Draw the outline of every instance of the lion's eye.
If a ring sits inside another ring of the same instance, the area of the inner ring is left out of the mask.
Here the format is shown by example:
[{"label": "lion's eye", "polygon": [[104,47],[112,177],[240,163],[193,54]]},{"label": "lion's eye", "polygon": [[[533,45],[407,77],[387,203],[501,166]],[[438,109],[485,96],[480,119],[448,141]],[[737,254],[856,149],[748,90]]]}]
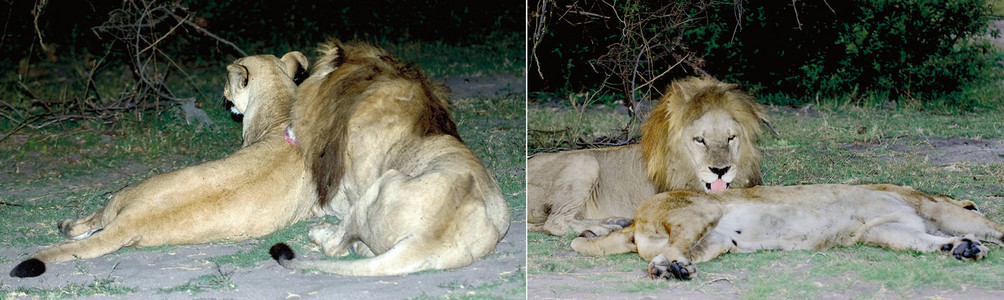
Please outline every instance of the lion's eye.
[{"label": "lion's eye", "polygon": [[730,143],[735,140],[736,136],[734,135],[733,135],[728,138],[728,142]]},{"label": "lion's eye", "polygon": [[705,144],[705,140],[701,137],[695,137],[694,140],[697,143],[703,145]]}]

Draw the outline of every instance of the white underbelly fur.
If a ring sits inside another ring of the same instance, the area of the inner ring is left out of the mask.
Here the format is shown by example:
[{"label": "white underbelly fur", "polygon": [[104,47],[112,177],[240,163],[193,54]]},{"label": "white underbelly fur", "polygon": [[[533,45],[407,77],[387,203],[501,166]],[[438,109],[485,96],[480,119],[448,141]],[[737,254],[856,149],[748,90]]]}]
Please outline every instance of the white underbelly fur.
[{"label": "white underbelly fur", "polygon": [[[876,225],[890,222],[905,223],[911,226],[924,226],[924,221],[918,217],[903,219],[903,209],[912,212],[913,208],[906,205],[887,194],[881,193],[881,196],[871,199],[840,199],[840,201],[822,201],[813,205],[760,203],[750,204],[725,204],[722,218],[707,238],[711,241],[730,242],[736,246],[732,252],[743,253],[769,249],[786,250],[801,250],[824,249],[838,245],[850,245],[858,242],[867,229]],[[885,209],[878,209],[880,203],[884,203]]]}]

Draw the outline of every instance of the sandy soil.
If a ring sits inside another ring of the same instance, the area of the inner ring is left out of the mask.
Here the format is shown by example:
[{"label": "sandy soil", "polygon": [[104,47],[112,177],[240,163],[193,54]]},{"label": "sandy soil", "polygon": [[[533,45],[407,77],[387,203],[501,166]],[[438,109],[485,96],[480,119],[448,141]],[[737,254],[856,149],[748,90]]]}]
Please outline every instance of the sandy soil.
[{"label": "sandy soil", "polygon": [[[204,298],[267,299],[300,298],[355,298],[397,299],[424,295],[435,296],[453,293],[466,294],[471,288],[497,281],[502,277],[525,270],[525,215],[516,215],[507,235],[497,246],[496,252],[470,266],[453,270],[405,276],[370,277],[349,277],[288,270],[271,261],[262,261],[250,268],[237,268],[226,265],[219,266],[203,259],[210,257],[230,255],[253,248],[260,241],[252,240],[234,244],[214,244],[179,246],[165,251],[122,251],[99,258],[49,265],[49,270],[40,277],[23,279],[4,276],[0,283],[5,289],[14,290],[20,287],[32,287],[46,289],[58,289],[74,283],[85,286],[99,280],[112,279],[115,285],[136,288],[136,292],[124,296],[131,297],[154,297],[164,299],[187,299],[193,296]],[[206,275],[216,276],[221,274],[230,278],[234,288],[211,289],[192,295],[186,292],[163,294],[159,290],[180,286],[195,278]],[[35,247],[27,249],[13,248],[0,249],[0,257],[13,259],[0,265],[1,270],[10,270],[27,254],[39,249]],[[491,289],[497,292],[522,287],[524,281],[504,282],[501,288]],[[305,257],[320,257],[319,253],[301,253]],[[493,292],[497,296],[513,296]]]},{"label": "sandy soil", "polygon": [[[262,241],[255,239],[242,242],[176,246],[159,249],[122,250],[103,257],[49,265],[48,271],[40,277],[23,279],[10,277],[4,274],[0,277],[0,298],[35,298],[15,292],[19,288],[37,288],[49,290],[67,290],[75,284],[86,287],[96,282],[110,282],[112,287],[134,288],[135,292],[120,297],[127,298],[186,299],[193,298],[280,299],[317,298],[332,299],[395,299],[425,296],[460,295],[480,297],[491,296],[506,298],[520,298],[525,286],[526,247],[525,214],[521,212],[513,214],[508,233],[498,245],[495,252],[469,266],[454,270],[426,272],[405,276],[371,277],[348,277],[306,272],[289,271],[266,257],[254,267],[240,268],[208,262],[205,258],[230,255],[251,249]],[[468,77],[447,78],[447,83],[453,91],[453,97],[493,97],[525,94],[524,80],[516,76]],[[0,270],[8,271],[40,247],[25,248],[0,248]],[[69,178],[60,186],[51,186],[54,191],[84,184],[92,186],[119,181],[126,174],[118,174],[102,178]],[[204,291],[194,293],[185,291],[164,293],[160,290],[181,286],[192,281]],[[228,279],[233,285],[213,288],[210,283],[194,279],[206,276]],[[45,191],[36,190],[4,191],[17,195],[32,195],[44,197]],[[142,162],[137,162],[134,168],[127,168],[130,173],[143,174],[151,169]],[[318,252],[296,253],[302,257],[317,258],[323,256]],[[40,170],[46,166],[21,166],[23,170]],[[100,295],[88,298],[108,298]]]}]

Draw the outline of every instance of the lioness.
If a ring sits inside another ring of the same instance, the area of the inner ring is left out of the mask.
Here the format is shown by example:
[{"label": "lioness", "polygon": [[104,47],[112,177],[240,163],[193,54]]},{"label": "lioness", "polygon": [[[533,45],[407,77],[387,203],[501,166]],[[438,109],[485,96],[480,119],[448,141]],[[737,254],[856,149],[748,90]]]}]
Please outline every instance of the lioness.
[{"label": "lioness", "polygon": [[569,230],[591,236],[602,235],[627,225],[640,201],[661,191],[676,190],[712,191],[753,186],[761,184],[760,154],[755,145],[755,139],[761,133],[760,123],[769,124],[761,105],[736,87],[710,78],[690,78],[672,83],[643,126],[640,144],[609,148],[580,150],[537,155],[527,161],[527,208],[528,230],[563,236]]},{"label": "lioness", "polygon": [[225,158],[155,176],[116,193],[106,206],[86,217],[75,220],[65,220],[59,223],[60,232],[74,240],[38,252],[14,268],[10,274],[16,277],[35,277],[45,272],[45,263],[56,263],[81,258],[93,258],[113,252],[124,246],[138,247],[171,244],[191,244],[222,240],[241,240],[264,235],[320,212],[317,202],[316,187],[306,169],[300,150],[286,141],[283,131],[289,123],[289,114],[296,86],[290,77],[307,65],[306,57],[298,52],[290,52],[280,59],[270,55],[251,56],[239,59],[227,67],[229,73],[224,95],[243,116],[243,148]]},{"label": "lioness", "polygon": [[706,194],[698,192],[678,191],[658,194],[645,200],[637,209],[634,224],[604,237],[573,239],[571,246],[576,252],[592,255],[604,255],[633,252],[650,261],[648,272],[651,278],[666,278],[691,279],[696,270],[694,263],[709,261],[725,253],[746,253],[763,249],[786,250],[820,250],[839,245],[868,244],[900,250],[910,249],[923,252],[942,250],[961,260],[980,260],[986,256],[988,248],[981,244],[980,240],[1000,244],[1004,243],[1004,227],[979,214],[973,202],[956,200],[943,196],[934,196],[906,187],[882,184],[851,186],[847,185],[765,186]]},{"label": "lioness", "polygon": [[297,89],[298,101],[293,110],[293,125],[290,131],[301,147],[318,186],[318,192],[327,213],[335,215],[341,220],[339,224],[326,224],[313,228],[309,234],[311,240],[322,247],[325,254],[343,256],[353,250],[369,258],[347,261],[293,259],[293,252],[284,244],[276,244],[270,253],[282,266],[294,269],[312,269],[344,275],[368,276],[405,274],[430,269],[444,269],[461,267],[490,252],[505,234],[509,224],[508,208],[497,184],[477,157],[463,143],[449,114],[447,102],[419,70],[399,63],[383,50],[360,43],[348,44],[332,41],[321,46],[321,55],[309,76]]}]

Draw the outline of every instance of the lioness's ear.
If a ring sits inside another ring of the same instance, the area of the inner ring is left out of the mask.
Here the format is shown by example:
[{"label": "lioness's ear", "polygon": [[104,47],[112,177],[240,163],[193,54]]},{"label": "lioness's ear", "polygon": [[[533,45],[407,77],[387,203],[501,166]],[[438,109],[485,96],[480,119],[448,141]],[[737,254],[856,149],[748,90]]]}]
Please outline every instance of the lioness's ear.
[{"label": "lioness's ear", "polygon": [[249,74],[249,70],[245,66],[237,64],[231,64],[227,66],[228,74],[228,81],[232,83],[239,83],[239,87],[243,88],[248,85]]},{"label": "lioness's ear", "polygon": [[308,76],[306,70],[309,64],[308,60],[304,54],[298,51],[292,51],[282,56],[281,60],[284,65],[284,70],[294,81],[297,84],[303,81]]}]

